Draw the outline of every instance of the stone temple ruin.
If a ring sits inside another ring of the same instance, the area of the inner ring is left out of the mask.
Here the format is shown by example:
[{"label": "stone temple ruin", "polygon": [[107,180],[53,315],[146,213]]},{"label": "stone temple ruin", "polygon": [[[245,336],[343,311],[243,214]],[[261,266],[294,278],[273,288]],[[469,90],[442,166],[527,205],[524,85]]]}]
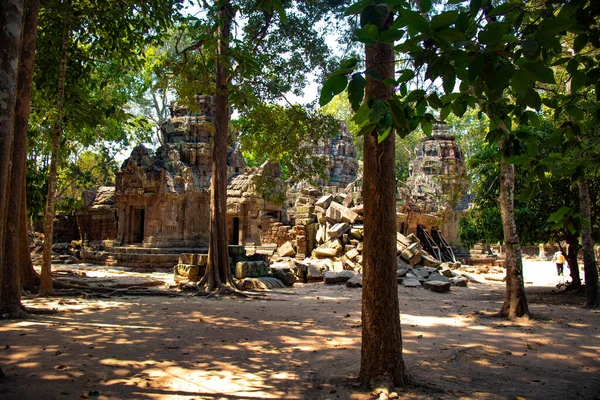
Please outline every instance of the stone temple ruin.
[{"label": "stone temple ruin", "polygon": [[[116,188],[103,187],[90,194],[85,207],[76,214],[85,249],[80,252],[84,261],[141,268],[171,268],[176,265],[180,280],[194,279],[201,274],[209,239],[209,199],[214,108],[212,97],[197,96],[198,111],[193,112],[174,103],[170,108],[171,116],[163,128],[163,144],[153,154],[142,146],[136,147],[117,173]],[[253,278],[275,270],[282,278],[293,274],[303,280],[322,279],[325,272],[330,273],[326,280],[345,279],[362,272],[362,215],[361,180],[355,146],[346,128],[342,125],[339,136],[320,144],[315,154],[328,158],[328,178],[319,182],[317,188],[302,182],[291,187],[283,181],[278,167],[268,162],[258,167],[247,168],[238,148],[230,148],[228,160],[227,219],[228,240],[237,278]],[[399,188],[398,215],[398,238],[399,264],[412,268],[438,265],[441,261],[456,262],[451,245],[456,243],[459,211],[456,207],[466,185],[464,161],[458,146],[443,124],[435,124],[433,136],[416,148],[416,157],[411,163],[411,175],[406,185]],[[270,266],[268,261],[289,260]]]}]

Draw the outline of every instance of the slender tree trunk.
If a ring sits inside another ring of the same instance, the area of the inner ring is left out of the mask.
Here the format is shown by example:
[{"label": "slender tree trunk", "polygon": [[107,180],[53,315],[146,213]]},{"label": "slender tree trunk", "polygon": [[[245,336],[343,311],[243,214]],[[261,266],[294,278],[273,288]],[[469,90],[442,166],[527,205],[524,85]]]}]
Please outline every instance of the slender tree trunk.
[{"label": "slender tree trunk", "polygon": [[51,273],[51,262],[53,238],[53,224],[55,208],[55,197],[57,185],[57,169],[59,152],[60,138],[62,132],[64,128],[63,123],[63,102],[66,77],[67,61],[70,33],[70,17],[69,2],[65,0],[64,5],[65,12],[64,16],[61,46],[61,58],[57,86],[56,109],[56,117],[51,134],[52,136],[51,158],[48,179],[48,187],[46,209],[44,219],[44,237],[39,296],[47,296],[53,293]]},{"label": "slender tree trunk", "polygon": [[30,256],[28,232],[26,196],[26,185],[27,133],[30,110],[30,99],[32,82],[34,70],[38,17],[40,0],[27,0],[24,15],[18,82],[14,132],[13,169],[11,173],[11,184],[13,189],[20,192],[20,196],[13,196],[8,209],[19,210],[18,216],[18,234],[7,240],[7,249],[13,249],[16,253],[15,263],[19,265],[21,287],[31,291],[35,288],[37,274],[33,268]]},{"label": "slender tree trunk", "polygon": [[[597,308],[599,305],[598,296],[598,271],[594,251],[594,243],[591,232],[591,227],[583,227],[581,231],[581,238],[584,263],[584,273],[586,293],[586,307],[591,308]],[[587,180],[585,176],[578,178],[579,197],[580,209],[582,218],[591,222],[591,209],[589,191]]]},{"label": "slender tree trunk", "polygon": [[238,290],[237,286],[233,279],[229,262],[226,225],[227,197],[227,156],[229,113],[227,84],[230,78],[230,70],[228,57],[231,26],[234,15],[234,11],[229,0],[221,2],[218,15],[219,19],[217,57],[215,115],[214,123],[215,128],[212,151],[212,170],[210,200],[210,224],[211,228],[209,246],[208,262],[205,274],[197,286],[201,288],[210,291],[218,289]]},{"label": "slender tree trunk", "polygon": [[[378,144],[378,133],[375,131],[364,137],[364,162],[363,185],[364,213],[364,260],[362,300],[362,338],[360,380],[362,384],[372,388],[386,389],[405,385],[405,367],[402,356],[402,344],[396,271],[396,192],[395,165],[395,139],[393,131],[384,141]],[[373,45],[366,45],[366,69],[377,73],[384,79],[394,79],[394,54],[392,45],[378,43]],[[394,95],[393,87],[386,85],[380,80],[374,80],[367,76],[366,99],[388,99]],[[392,14],[382,10],[382,29],[388,29],[392,21]]]},{"label": "slender tree trunk", "polygon": [[[28,247],[28,241],[21,243],[24,237],[27,241],[26,198],[25,186],[26,180],[26,161],[27,151],[26,147],[28,122],[29,116],[31,87],[33,75],[37,32],[37,18],[39,7],[39,0],[27,0],[23,20],[23,29],[20,52],[16,103],[14,125],[14,136],[10,185],[11,194],[8,205],[8,210],[19,210],[14,213],[15,218],[8,218],[6,228],[8,233],[5,239],[5,245],[6,251],[5,255],[7,263],[16,266],[16,272],[19,276],[29,280],[28,285],[30,290],[33,277],[31,273],[33,269],[28,251],[23,253],[24,245]],[[20,298],[20,287],[18,293]]]},{"label": "slender tree trunk", "polygon": [[506,259],[506,292],[505,299],[500,314],[509,318],[514,318],[529,315],[528,306],[524,288],[522,260],[520,241],[515,221],[514,204],[514,166],[506,161],[503,152],[504,144],[502,140],[499,145],[501,156],[500,195],[500,206],[502,218]]},{"label": "slender tree trunk", "polygon": [[19,317],[24,313],[21,306],[18,264],[14,263],[12,253],[6,247],[8,237],[17,233],[13,231],[15,223],[13,214],[9,212],[9,203],[12,196],[10,182],[12,167],[12,157],[14,142],[14,122],[16,99],[19,58],[24,3],[23,0],[2,0],[0,4],[0,143],[0,215],[0,314],[4,317]]},{"label": "slender tree trunk", "polygon": [[577,235],[567,234],[566,237],[566,241],[568,245],[567,260],[569,265],[571,280],[571,282],[568,287],[568,290],[578,290],[581,286],[581,281],[578,263],[578,254],[580,247],[579,243],[579,239]]}]

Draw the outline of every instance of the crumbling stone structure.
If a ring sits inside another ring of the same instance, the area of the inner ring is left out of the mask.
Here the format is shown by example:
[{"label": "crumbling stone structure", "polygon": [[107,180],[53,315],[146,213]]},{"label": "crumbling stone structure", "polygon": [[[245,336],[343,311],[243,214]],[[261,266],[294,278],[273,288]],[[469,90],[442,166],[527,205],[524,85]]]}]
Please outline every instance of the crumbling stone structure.
[{"label": "crumbling stone structure", "polygon": [[84,206],[75,213],[81,239],[84,246],[95,245],[99,245],[105,240],[111,240],[115,238],[118,230],[117,211],[115,205],[116,201],[115,186],[101,186],[97,188],[87,191],[83,194]]},{"label": "crumbling stone structure", "polygon": [[[170,108],[171,116],[163,128],[164,143],[152,157],[145,147],[139,146],[134,149],[117,174],[116,197],[119,224],[115,245],[135,245],[164,248],[173,247],[207,248],[209,238],[209,193],[211,173],[211,162],[214,109],[213,98],[205,96],[197,96],[198,112],[193,112],[174,103]],[[246,165],[233,165],[233,171],[240,171]]]},{"label": "crumbling stone structure", "polygon": [[315,151],[315,156],[326,157],[328,161],[326,173],[328,178],[324,180],[321,179],[317,180],[317,185],[321,187],[331,187],[344,188],[351,182],[355,180],[359,165],[357,159],[357,149],[353,142],[353,138],[347,129],[345,123],[341,123],[339,135],[329,140],[322,142]]}]

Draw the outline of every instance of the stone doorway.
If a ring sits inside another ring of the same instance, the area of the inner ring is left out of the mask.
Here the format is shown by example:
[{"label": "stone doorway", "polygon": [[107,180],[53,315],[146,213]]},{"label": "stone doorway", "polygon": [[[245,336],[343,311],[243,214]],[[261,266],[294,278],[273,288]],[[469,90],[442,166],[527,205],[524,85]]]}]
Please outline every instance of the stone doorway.
[{"label": "stone doorway", "polygon": [[233,220],[233,226],[232,233],[229,245],[239,245],[240,227],[240,218],[238,217],[234,217]]},{"label": "stone doorway", "polygon": [[142,243],[144,239],[145,214],[145,209],[141,208],[133,208],[131,214],[131,219],[130,224],[131,230],[130,239],[130,243]]}]

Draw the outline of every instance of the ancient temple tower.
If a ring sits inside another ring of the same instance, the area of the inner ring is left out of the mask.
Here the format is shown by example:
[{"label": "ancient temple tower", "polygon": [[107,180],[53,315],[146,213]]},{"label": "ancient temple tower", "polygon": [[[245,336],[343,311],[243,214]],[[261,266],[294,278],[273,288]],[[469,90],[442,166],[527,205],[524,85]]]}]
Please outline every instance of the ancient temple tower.
[{"label": "ancient temple tower", "polygon": [[[118,232],[115,245],[134,245],[148,247],[191,247],[200,248],[207,247],[209,238],[209,195],[211,172],[211,140],[213,133],[214,106],[212,97],[204,96],[197,96],[198,111],[193,112],[174,103],[170,108],[170,118],[162,129],[164,144],[158,148],[153,157],[144,146],[136,147],[117,173],[116,194],[116,203],[118,215]],[[245,165],[233,165],[232,171],[244,169]],[[244,158],[229,156],[241,164]]]},{"label": "ancient temple tower", "polygon": [[356,179],[358,169],[357,150],[353,142],[353,137],[347,129],[345,123],[341,123],[340,129],[338,135],[320,144],[315,151],[315,155],[319,156],[323,156],[327,158],[327,167],[326,171],[327,179],[316,181],[320,186],[327,187],[332,187],[345,188],[348,184]]},{"label": "ancient temple tower", "polygon": [[405,206],[406,210],[434,216],[436,222],[446,239],[452,243],[456,243],[458,236],[458,221],[461,207],[468,183],[464,157],[454,137],[449,131],[445,122],[434,123],[432,135],[416,147],[414,159],[410,161],[409,169],[410,175],[406,185],[408,196]]}]

